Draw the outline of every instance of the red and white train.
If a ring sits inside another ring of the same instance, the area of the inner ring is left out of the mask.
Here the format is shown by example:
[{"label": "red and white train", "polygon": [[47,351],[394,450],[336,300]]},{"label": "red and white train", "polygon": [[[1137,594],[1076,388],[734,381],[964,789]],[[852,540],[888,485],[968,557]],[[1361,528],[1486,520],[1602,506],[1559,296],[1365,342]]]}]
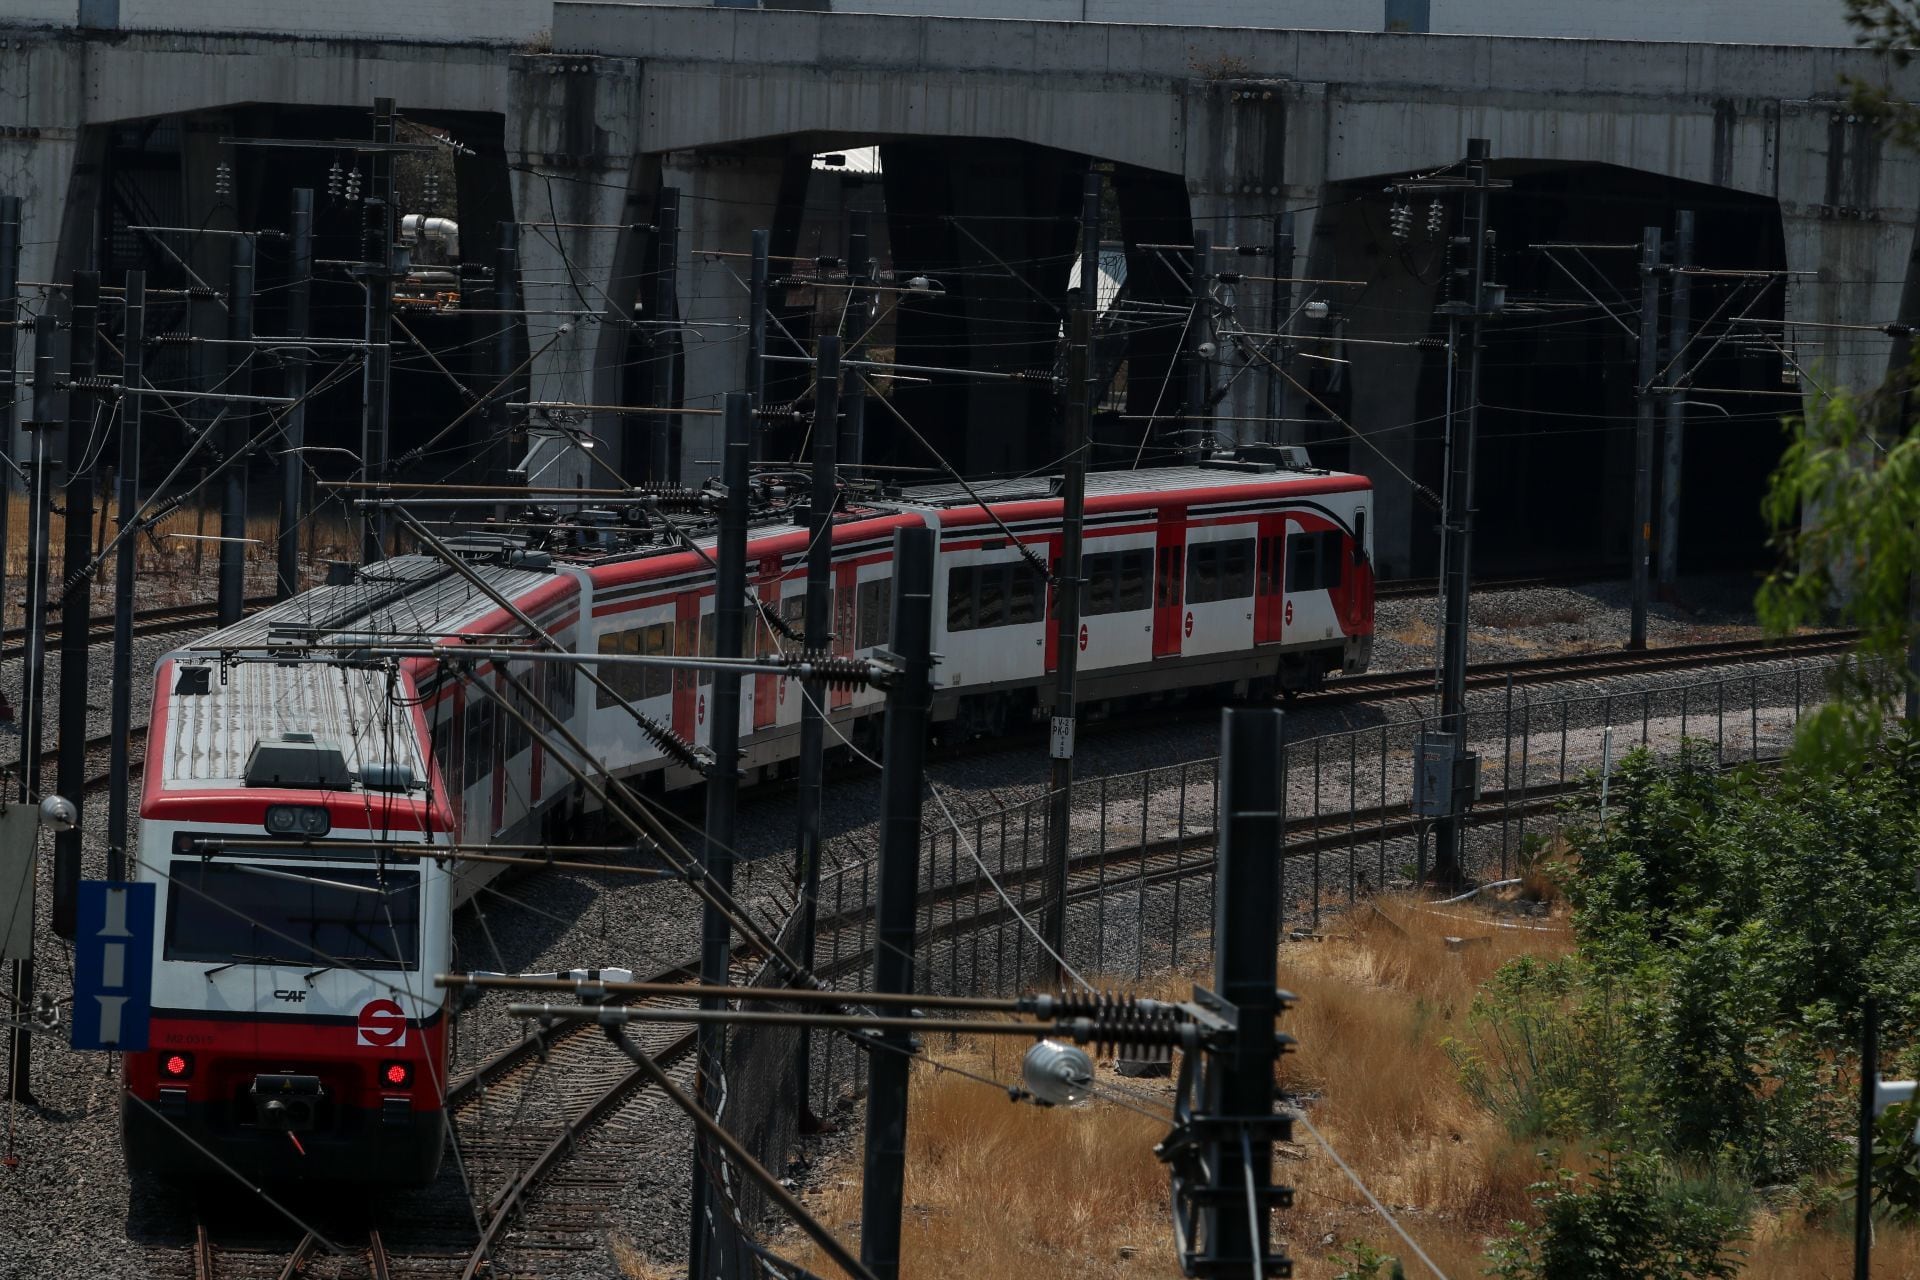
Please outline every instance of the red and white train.
[{"label": "red and white train", "polygon": [[[436,557],[406,556],[359,568],[351,582],[315,588],[164,657],[157,671],[138,847],[138,877],[159,886],[150,1051],[125,1055],[125,1137],[131,1167],[207,1170],[212,1156],[248,1177],[429,1181],[444,1148],[448,1005],[431,976],[451,967],[450,915],[485,879],[480,864],[436,861],[404,846],[537,840],[578,807],[580,790],[549,749],[465,683],[425,658],[384,665],[326,659],[308,645],[371,636],[404,641],[520,633],[512,615]],[[1202,687],[1265,695],[1367,667],[1373,639],[1368,480],[1271,456],[1091,475],[1088,481],[1079,683],[1087,702],[1162,697]],[[910,523],[938,529],[934,633],[937,722],[956,735],[992,734],[1048,705],[1056,659],[1048,587],[1008,538],[1056,559],[1063,514],[1055,480],[976,485],[998,521],[958,487],[925,487],[844,505],[833,522],[833,645],[838,654],[867,654],[889,639],[892,531]],[[487,586],[577,653],[675,655],[713,652],[714,586],[707,561],[677,536],[637,529],[622,547],[593,532],[542,549],[470,538],[462,554]],[[545,705],[533,719],[561,718],[606,772],[667,790],[696,778],[642,734],[622,699],[699,745],[707,739],[710,674],[616,663],[603,668],[616,699],[564,663],[513,664]],[[778,776],[797,754],[801,696],[788,680],[757,675],[743,682],[740,730],[747,779]],[[802,630],[807,530],[791,511],[762,519],[749,533],[749,580],[763,605]],[[829,713],[851,740],[878,727],[879,693],[835,690]],[[762,620],[754,648],[778,647],[775,631]]]}]

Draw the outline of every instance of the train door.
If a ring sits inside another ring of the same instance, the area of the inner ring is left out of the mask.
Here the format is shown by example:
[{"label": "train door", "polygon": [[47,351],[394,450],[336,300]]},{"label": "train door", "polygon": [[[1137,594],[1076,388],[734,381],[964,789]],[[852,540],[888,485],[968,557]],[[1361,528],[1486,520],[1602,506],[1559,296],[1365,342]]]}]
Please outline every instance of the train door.
[{"label": "train door", "polygon": [[[752,680],[752,730],[757,732],[775,727],[779,706],[778,677],[768,674],[758,674]],[[778,613],[781,607],[781,559],[775,556],[762,561],[757,596],[767,612]],[[778,636],[765,617],[750,611],[746,619],[749,630],[745,651],[751,655],[766,656],[779,651]]]},{"label": "train door", "polygon": [[1262,521],[1258,527],[1255,608],[1255,644],[1279,643],[1283,636],[1285,611],[1284,580],[1286,522],[1284,517],[1274,517]]},{"label": "train door", "polygon": [[1180,656],[1184,622],[1185,508],[1162,506],[1157,528],[1153,623],[1153,657],[1158,658]]},{"label": "train door", "polygon": [[[672,723],[677,734],[689,741],[696,740],[699,719],[697,672],[676,666],[673,670]],[[682,592],[675,597],[675,637],[674,652],[683,655],[697,654],[699,650],[700,598],[699,592]]]},{"label": "train door", "polygon": [[[854,653],[856,622],[857,568],[853,563],[836,563],[833,567],[833,632],[832,651],[836,655],[850,658]],[[836,711],[849,707],[854,699],[851,686],[837,685],[831,690],[829,710]]]}]

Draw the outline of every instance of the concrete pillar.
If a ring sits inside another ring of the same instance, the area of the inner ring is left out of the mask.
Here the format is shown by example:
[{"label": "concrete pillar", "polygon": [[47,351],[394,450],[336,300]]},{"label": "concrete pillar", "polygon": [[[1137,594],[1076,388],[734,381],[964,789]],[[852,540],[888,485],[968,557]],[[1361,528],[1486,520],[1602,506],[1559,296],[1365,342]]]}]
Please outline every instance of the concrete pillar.
[{"label": "concrete pillar", "polygon": [[[525,314],[531,400],[605,405],[621,403],[623,366],[637,300],[637,234],[628,228],[646,221],[651,192],[634,188],[638,69],[632,60],[576,54],[513,55],[504,133],[515,219],[520,223],[520,298]],[[618,416],[605,411],[556,412],[550,420],[593,436],[599,455],[620,471]],[[605,485],[614,478],[581,450],[573,448],[543,470],[538,483]]]},{"label": "concrete pillar", "polygon": [[[679,291],[684,359],[682,404],[687,408],[720,409],[726,393],[743,389],[746,345],[748,261],[752,230],[773,226],[790,169],[789,147],[781,146],[741,151],[673,153],[662,158],[661,183],[681,189]],[[681,479],[693,486],[719,473],[723,420],[716,414],[686,417],[682,430]],[[769,349],[784,350],[787,345],[775,340]]]},{"label": "concrete pillar", "polygon": [[[1815,273],[1811,276],[1795,275],[1786,281],[1785,318],[1790,325],[1796,322],[1879,325],[1899,320],[1909,252],[1915,241],[1915,226],[1910,209],[1900,220],[1874,220],[1786,214],[1783,207],[1786,264],[1790,271]],[[1786,347],[1802,366],[1802,389],[1809,409],[1825,395],[1821,388],[1868,392],[1886,375],[1894,340],[1875,333],[1808,329],[1787,335],[1808,344],[1795,353],[1793,346]]]},{"label": "concrete pillar", "polygon": [[[0,84],[33,86],[33,92],[18,99],[16,113],[4,123],[17,127],[0,140],[0,192],[22,199],[20,278],[24,281],[51,281],[56,279],[58,246],[65,217],[67,191],[74,166],[83,86],[81,61],[74,43],[27,34],[0,43]],[[14,369],[24,371],[31,369],[32,327],[11,332],[15,347]],[[29,389],[21,387],[23,402],[13,415],[15,423],[28,416]],[[4,442],[13,456],[20,456],[25,436],[19,433]],[[27,286],[21,296],[38,307],[42,293]]]},{"label": "concrete pillar", "polygon": [[[1240,247],[1271,248],[1281,214],[1293,210],[1296,263],[1303,267],[1310,259],[1316,216],[1325,188],[1325,85],[1275,80],[1195,80],[1186,85],[1185,173],[1194,224],[1213,233],[1215,272],[1270,277],[1297,274],[1269,257],[1240,254]],[[1243,443],[1299,437],[1260,420],[1267,416],[1267,365],[1218,338],[1211,373],[1213,386],[1229,385],[1214,411],[1220,439]],[[1215,299],[1232,311],[1231,324],[1249,332],[1271,332],[1274,290],[1286,287],[1262,281],[1218,285]],[[1297,301],[1307,297],[1305,285],[1296,287]]]}]

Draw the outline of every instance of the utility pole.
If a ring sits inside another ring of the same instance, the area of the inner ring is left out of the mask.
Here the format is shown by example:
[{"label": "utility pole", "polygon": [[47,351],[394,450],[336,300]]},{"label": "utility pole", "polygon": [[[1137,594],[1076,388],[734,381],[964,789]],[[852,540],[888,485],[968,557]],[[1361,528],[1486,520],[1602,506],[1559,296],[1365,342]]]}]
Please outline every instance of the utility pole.
[{"label": "utility pole", "polygon": [[[750,294],[748,327],[747,386],[756,408],[765,407],[765,363],[768,304],[770,233],[768,229],[755,229],[751,236]],[[762,433],[755,431],[753,454],[757,460],[765,455]]]},{"label": "utility pole", "polygon": [[[143,397],[135,392],[144,382],[145,310],[145,271],[129,270],[125,283],[123,383],[127,392],[122,401],[117,489],[118,523],[114,588],[114,628],[113,632],[107,878],[116,881],[126,879],[129,821],[129,804],[132,673],[132,626],[137,539],[134,528],[138,505]],[[291,471],[294,455],[289,455],[288,466]]]},{"label": "utility pole", "polygon": [[1049,743],[1050,769],[1047,831],[1047,894],[1042,933],[1055,956],[1064,964],[1068,850],[1072,813],[1072,760],[1075,741],[1077,660],[1080,646],[1086,475],[1094,391],[1094,363],[1090,348],[1097,294],[1101,214],[1101,176],[1089,171],[1083,192],[1080,297],[1072,315],[1066,392],[1067,404],[1062,536],[1054,571],[1056,685]]},{"label": "utility pole", "polygon": [[1469,139],[1464,178],[1438,178],[1399,185],[1400,192],[1449,190],[1466,195],[1462,235],[1453,239],[1455,296],[1439,308],[1449,323],[1449,348],[1457,361],[1464,355],[1465,371],[1453,378],[1454,392],[1448,407],[1448,481],[1445,500],[1443,588],[1446,609],[1440,717],[1450,741],[1446,754],[1444,806],[1436,826],[1434,877],[1441,885],[1456,882],[1461,874],[1462,819],[1476,788],[1478,758],[1466,753],[1465,683],[1469,618],[1474,491],[1474,457],[1478,423],[1480,355],[1484,322],[1504,306],[1504,289],[1488,280],[1488,192],[1511,184],[1489,178],[1489,142],[1485,139]]},{"label": "utility pole", "polygon": [[[831,645],[831,608],[832,516],[837,496],[836,464],[840,366],[840,337],[827,333],[818,342],[812,450],[812,488],[808,527],[803,647],[808,654],[825,654]],[[796,959],[809,971],[813,966],[817,927],[826,714],[829,686],[817,679],[803,683],[797,797],[796,883],[799,887],[801,927]],[[802,1120],[810,1115],[810,1037],[803,1034],[797,1069]]]},{"label": "utility pole", "polygon": [[[890,636],[899,670],[887,692],[882,760],[881,850],[875,898],[874,989],[881,993],[912,993],[925,746],[932,698],[930,653],[934,534],[922,525],[896,530],[893,546],[894,580]],[[899,1268],[911,1038],[896,1030],[876,1034],[884,1048],[870,1053],[861,1216],[861,1261],[881,1280],[897,1280]]]},{"label": "utility pole", "polygon": [[1653,389],[1657,368],[1658,344],[1658,272],[1661,253],[1661,233],[1658,227],[1644,227],[1640,269],[1642,288],[1638,359],[1633,526],[1630,542],[1632,581],[1632,608],[1628,650],[1646,649],[1649,574],[1652,551],[1652,499],[1655,398]]},{"label": "utility pole", "polygon": [[[514,414],[506,405],[514,398],[512,375],[516,367],[516,340],[518,329],[513,312],[518,309],[517,275],[518,271],[517,222],[507,220],[498,222],[494,272],[494,310],[498,313],[494,347],[494,379],[499,385],[493,413],[497,441],[501,442],[494,456],[499,460],[492,469],[494,483],[507,483],[507,472],[518,466],[525,450],[512,448]],[[641,451],[623,455],[622,466],[631,475],[637,474],[638,467],[629,468],[629,459],[644,456]]]},{"label": "utility pole", "polygon": [[[715,656],[739,659],[744,651],[751,400],[747,394],[735,392],[725,398],[725,442],[721,473],[725,489],[716,549]],[[714,759],[707,775],[702,866],[708,883],[729,896],[733,885],[735,832],[739,782],[740,674],[736,671],[714,672],[709,692],[709,743]],[[709,1231],[715,1154],[700,1143],[694,1163],[691,1275],[697,1280],[732,1274],[724,1243],[728,1233]],[[712,900],[703,909],[700,974],[703,985],[718,987],[729,983],[730,933],[728,918]],[[723,1024],[703,1024],[698,1032],[697,1065],[701,1101],[710,1115],[720,1109],[726,1042]],[[702,1009],[723,1009],[724,1000],[711,996],[701,1000]]]},{"label": "utility pole", "polygon": [[1269,332],[1282,335],[1273,361],[1266,370],[1266,413],[1271,422],[1263,435],[1271,443],[1301,443],[1305,435],[1296,421],[1295,398],[1291,382],[1283,375],[1291,370],[1294,344],[1285,331],[1290,328],[1293,309],[1293,263],[1296,250],[1294,213],[1287,211],[1275,220],[1272,268],[1277,278],[1271,293]]},{"label": "utility pole", "polygon": [[[846,266],[850,287],[847,304],[848,334],[847,359],[853,362],[865,361],[867,350],[867,331],[871,322],[871,253],[869,245],[869,217],[866,211],[854,210],[848,214],[848,248]],[[864,460],[864,420],[868,397],[863,370],[856,366],[846,369],[846,384],[838,450],[839,463],[858,469]]]},{"label": "utility pole", "polygon": [[1186,407],[1191,450],[1203,449],[1209,434],[1211,369],[1209,330],[1212,275],[1212,234],[1210,230],[1196,228],[1193,233],[1193,247],[1190,276],[1191,310],[1187,326],[1188,352]]},{"label": "utility pole", "polygon": [[[286,393],[292,400],[284,420],[284,442],[281,457],[281,497],[277,547],[276,598],[285,600],[298,592],[300,584],[299,561],[299,533],[302,520],[303,450],[305,442],[305,403],[308,368],[305,354],[295,344],[287,353]],[[311,288],[313,191],[303,188],[294,190],[290,220],[290,255],[286,331],[289,336],[302,339],[308,335]]]},{"label": "utility pole", "polygon": [[[394,99],[382,97],[375,99],[370,191],[364,205],[363,253],[367,301],[366,335],[368,344],[363,385],[363,425],[361,454],[365,479],[383,484],[388,480],[392,298],[394,255],[394,179],[392,146],[397,134]],[[363,518],[363,562],[374,563],[386,556],[387,520],[384,509],[375,507]]]},{"label": "utility pole", "polygon": [[[222,627],[237,623],[243,614],[247,513],[247,463],[241,457],[248,450],[249,420],[239,412],[227,415],[223,441],[225,467],[219,555],[217,618]],[[232,240],[228,296],[229,382],[234,392],[244,395],[251,393],[255,243],[251,235],[239,235]]]},{"label": "utility pole", "polygon": [[[1662,597],[1671,600],[1677,588],[1679,533],[1682,489],[1686,410],[1684,393],[1676,391],[1666,396],[1666,420],[1661,491],[1662,513],[1658,543],[1658,584]],[[1669,359],[1671,363],[1670,385],[1684,385],[1679,369],[1681,357],[1689,342],[1690,316],[1690,277],[1685,271],[1692,263],[1695,218],[1691,210],[1678,210],[1675,215],[1674,255],[1669,320]]]},{"label": "utility pole", "polygon": [[[652,404],[667,409],[678,407],[676,356],[677,344],[671,329],[677,317],[678,214],[681,194],[676,187],[662,186],[653,220],[656,228],[655,261],[648,306]],[[673,485],[680,480],[680,428],[674,414],[655,415],[652,426],[650,480]]]},{"label": "utility pole", "polygon": [[[75,273],[71,292],[68,415],[62,578],[63,590],[57,786],[83,812],[86,763],[91,607],[90,583],[86,575],[92,560],[93,491],[86,459],[103,403],[91,386],[97,369],[99,272],[87,269]],[[81,826],[77,819],[72,828],[55,835],[52,924],[57,936],[72,939],[75,932],[81,853]]]},{"label": "utility pole", "polygon": [[1854,1280],[1870,1280],[1871,1273],[1873,1140],[1878,1099],[1878,1022],[1876,1001],[1870,995],[1862,1004],[1860,1078],[1858,1090],[1854,1262]]},{"label": "utility pole", "polygon": [[[18,196],[0,196],[0,456],[11,460],[15,446],[15,402],[19,392],[16,369],[21,328],[18,282],[19,277],[21,200]],[[10,499],[14,485],[11,465],[0,465],[0,632],[4,632],[5,587]],[[0,720],[12,720],[12,709],[0,691]]]},{"label": "utility pole", "polygon": [[[24,721],[20,744],[21,779],[20,801],[35,804],[40,799],[45,653],[45,619],[50,531],[50,503],[46,435],[60,426],[54,412],[56,393],[55,318],[44,310],[35,320],[34,392],[33,419],[26,424],[33,438],[29,516],[29,566],[25,615],[26,649],[22,696]],[[30,1082],[32,1043],[26,1017],[34,992],[34,961],[27,959],[14,961],[9,1097],[16,1102],[32,1102]]]},{"label": "utility pole", "polygon": [[1272,1185],[1272,1142],[1291,1139],[1291,1123],[1273,1114],[1275,1064],[1289,1038],[1276,1032],[1277,1018],[1290,996],[1276,989],[1278,934],[1281,914],[1280,869],[1284,841],[1283,712],[1277,709],[1226,709],[1222,711],[1221,814],[1215,901],[1216,983],[1219,997],[1236,1012],[1235,1034],[1229,1048],[1208,1060],[1203,1088],[1205,1110],[1213,1121],[1205,1136],[1214,1186],[1200,1188],[1207,1255],[1193,1275],[1291,1275],[1289,1258],[1272,1253],[1271,1210],[1289,1198],[1290,1189]]}]

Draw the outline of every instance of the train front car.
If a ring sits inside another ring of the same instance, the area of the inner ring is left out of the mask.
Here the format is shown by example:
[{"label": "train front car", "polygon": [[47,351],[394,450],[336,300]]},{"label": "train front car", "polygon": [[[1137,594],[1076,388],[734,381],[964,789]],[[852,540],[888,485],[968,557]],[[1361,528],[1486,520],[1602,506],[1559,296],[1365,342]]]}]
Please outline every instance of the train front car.
[{"label": "train front car", "polygon": [[157,672],[141,817],[137,879],[158,886],[150,1050],[124,1055],[123,1128],[129,1169],[207,1175],[223,1168],[247,1179],[426,1183],[437,1173],[445,1136],[445,1018],[432,975],[449,967],[449,877],[440,862],[386,846],[444,842],[448,813],[427,788],[425,728],[406,675],[362,666],[234,660],[185,652],[163,659]]}]

